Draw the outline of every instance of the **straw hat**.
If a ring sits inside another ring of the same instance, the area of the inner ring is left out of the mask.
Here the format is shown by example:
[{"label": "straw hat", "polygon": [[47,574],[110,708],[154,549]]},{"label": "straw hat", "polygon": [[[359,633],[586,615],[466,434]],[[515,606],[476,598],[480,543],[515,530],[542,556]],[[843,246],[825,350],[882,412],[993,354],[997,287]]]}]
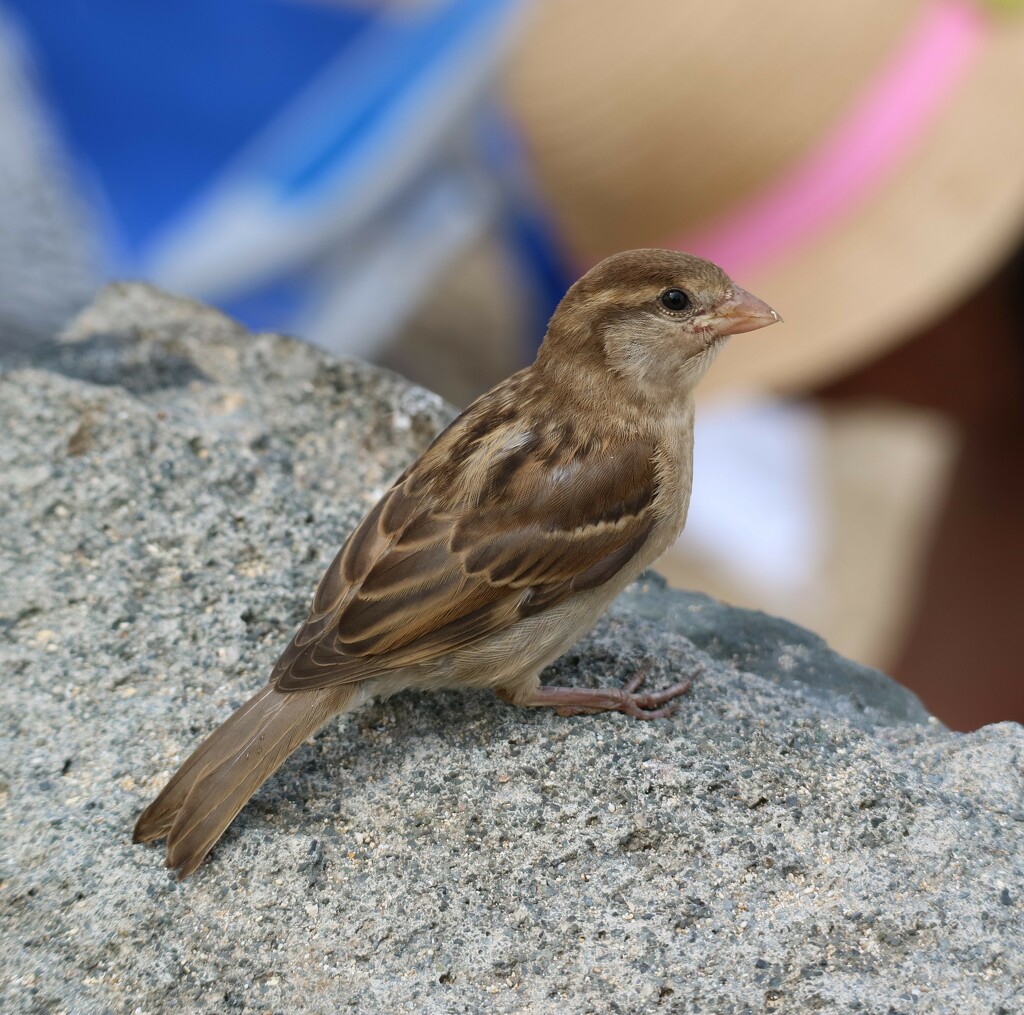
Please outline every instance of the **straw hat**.
[{"label": "straw hat", "polygon": [[1024,18],[965,0],[866,0],[844,5],[802,0],[763,4],[742,0],[542,0],[508,72],[507,90],[554,218],[581,268],[618,248],[674,245],[716,258],[737,280],[781,310],[786,329],[726,351],[706,382],[709,388],[793,390],[819,384],[862,363],[943,313],[979,283],[1020,240],[1024,219]]}]

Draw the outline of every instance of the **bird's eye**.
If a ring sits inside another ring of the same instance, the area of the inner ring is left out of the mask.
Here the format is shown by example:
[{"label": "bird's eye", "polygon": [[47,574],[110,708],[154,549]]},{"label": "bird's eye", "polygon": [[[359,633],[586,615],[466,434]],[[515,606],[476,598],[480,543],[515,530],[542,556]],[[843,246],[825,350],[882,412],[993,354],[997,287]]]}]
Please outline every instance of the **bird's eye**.
[{"label": "bird's eye", "polygon": [[671,311],[681,311],[686,309],[690,303],[690,299],[687,293],[681,289],[671,288],[661,294],[660,301],[665,308]]}]

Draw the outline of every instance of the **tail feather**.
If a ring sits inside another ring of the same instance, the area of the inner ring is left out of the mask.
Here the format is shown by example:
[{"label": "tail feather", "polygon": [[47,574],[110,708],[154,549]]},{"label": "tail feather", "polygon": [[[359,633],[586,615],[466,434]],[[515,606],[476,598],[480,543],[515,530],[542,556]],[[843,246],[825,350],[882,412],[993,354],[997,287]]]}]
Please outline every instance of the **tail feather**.
[{"label": "tail feather", "polygon": [[179,879],[193,872],[255,791],[301,743],[333,715],[353,705],[357,690],[350,685],[317,691],[282,693],[268,686],[246,702],[197,748],[135,823],[134,841],[149,842],[167,835],[167,867],[179,868]]},{"label": "tail feather", "polygon": [[274,690],[269,685],[244,703],[209,737],[193,752],[172,777],[158,796],[139,817],[134,829],[133,842],[151,842],[168,834],[189,792],[202,772],[223,749],[224,741],[252,710],[260,706]]}]

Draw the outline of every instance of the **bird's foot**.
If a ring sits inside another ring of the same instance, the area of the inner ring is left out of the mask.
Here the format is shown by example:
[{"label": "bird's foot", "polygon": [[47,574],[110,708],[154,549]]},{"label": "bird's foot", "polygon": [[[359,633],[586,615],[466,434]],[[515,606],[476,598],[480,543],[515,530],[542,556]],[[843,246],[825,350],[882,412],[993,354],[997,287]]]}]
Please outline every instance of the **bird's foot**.
[{"label": "bird's foot", "polygon": [[[637,693],[650,671],[650,666],[641,669],[621,688],[586,688],[551,686],[539,686],[528,700],[514,703],[532,706],[551,706],[559,716],[568,716],[616,711],[641,720],[651,720],[671,716],[680,704],[675,700],[691,689],[691,680],[680,682],[662,691]],[[512,695],[499,690],[498,694],[504,701],[513,701]]]}]

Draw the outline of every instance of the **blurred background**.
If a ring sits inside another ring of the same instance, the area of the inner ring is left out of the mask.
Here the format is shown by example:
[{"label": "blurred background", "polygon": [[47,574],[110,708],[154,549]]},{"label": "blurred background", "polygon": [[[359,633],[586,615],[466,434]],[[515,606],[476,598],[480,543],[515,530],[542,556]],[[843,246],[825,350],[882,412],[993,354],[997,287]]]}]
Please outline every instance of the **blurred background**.
[{"label": "blurred background", "polygon": [[708,376],[699,414],[693,503],[685,535],[660,566],[671,582],[791,618],[821,633],[841,652],[894,674],[954,729],[1024,717],[1024,199],[1024,20],[1012,2],[865,0],[851,6],[792,0],[762,6],[735,0],[403,0],[0,0],[0,346],[27,352],[50,340],[106,279],[142,278],[220,306],[253,328],[288,331],[332,350],[385,364],[463,404],[532,357],[554,304],[577,275],[606,254],[634,246],[674,246],[708,256],[784,314],[786,326],[734,340]]}]

